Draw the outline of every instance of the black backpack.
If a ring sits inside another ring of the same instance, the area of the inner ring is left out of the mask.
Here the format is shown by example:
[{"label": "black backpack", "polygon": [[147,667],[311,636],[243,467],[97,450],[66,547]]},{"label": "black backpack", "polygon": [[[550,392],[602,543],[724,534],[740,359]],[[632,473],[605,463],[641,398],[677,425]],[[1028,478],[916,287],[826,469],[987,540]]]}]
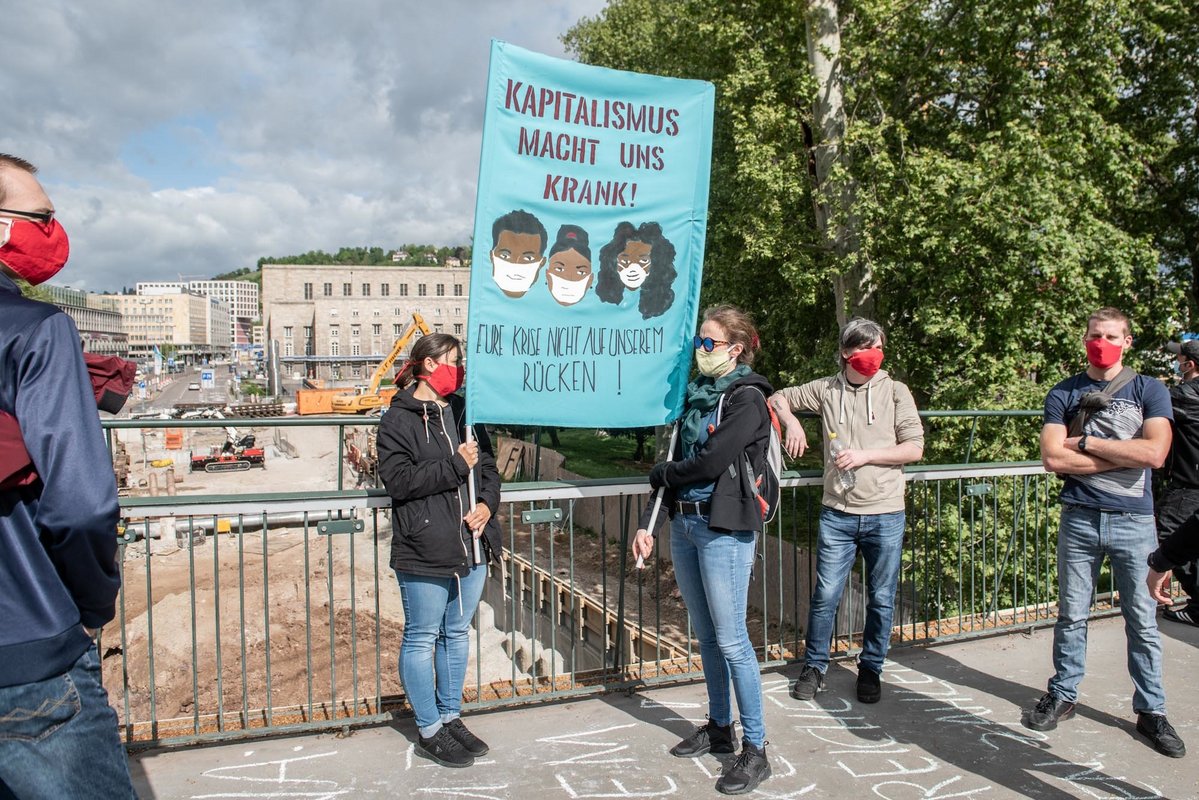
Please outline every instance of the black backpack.
[{"label": "black backpack", "polygon": [[[766,400],[765,394],[756,386],[742,387],[752,389],[760,395],[767,411],[770,423],[768,441],[763,461],[763,469],[759,472],[754,470],[745,455],[747,472],[754,477],[753,484],[755,495],[759,505],[764,526],[775,518],[781,500],[782,444],[781,425],[774,410]],[[714,425],[719,426],[721,420],[726,393],[719,398]]]}]

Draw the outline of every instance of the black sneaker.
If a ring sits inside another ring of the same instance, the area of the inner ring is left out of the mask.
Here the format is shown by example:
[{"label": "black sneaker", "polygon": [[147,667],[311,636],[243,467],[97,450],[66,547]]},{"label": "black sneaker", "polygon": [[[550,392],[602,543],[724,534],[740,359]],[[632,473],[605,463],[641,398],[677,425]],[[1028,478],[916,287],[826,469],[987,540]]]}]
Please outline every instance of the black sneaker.
[{"label": "black sneaker", "polygon": [[879,702],[881,698],[881,685],[880,674],[863,665],[859,665],[856,687],[858,700],[863,703],[871,704]]},{"label": "black sneaker", "polygon": [[705,754],[710,752],[716,754],[730,754],[735,752],[735,745],[733,741],[733,722],[726,726],[720,726],[710,719],[705,725],[700,727],[690,736],[684,739],[670,750],[670,754],[680,757],[691,757]]},{"label": "black sneaker", "polygon": [[418,734],[418,740],[415,749],[416,754],[429,759],[444,767],[463,768],[473,765],[475,759],[452,734],[447,726],[443,725],[431,738],[426,739]]},{"label": "black sneaker", "polygon": [[770,777],[772,772],[766,753],[766,741],[760,749],[743,740],[742,752],[731,767],[723,772],[716,784],[717,791],[729,795],[743,794],[752,791],[764,780]]},{"label": "black sneaker", "polygon": [[801,700],[811,700],[816,693],[824,689],[824,674],[814,666],[805,665],[800,674],[791,688],[790,693],[792,697]]},{"label": "black sneaker", "polygon": [[1164,715],[1139,713],[1136,730],[1150,740],[1158,752],[1169,757],[1178,758],[1185,756],[1186,749],[1184,744]]},{"label": "black sneaker", "polygon": [[1185,607],[1177,610],[1173,609],[1167,609],[1162,612],[1165,619],[1195,626],[1199,626],[1199,612],[1189,607]]},{"label": "black sneaker", "polygon": [[1039,731],[1047,731],[1055,729],[1058,722],[1068,720],[1074,716],[1076,708],[1075,703],[1068,702],[1049,693],[1042,696],[1033,709],[1029,710],[1022,721],[1026,727]]},{"label": "black sneaker", "polygon": [[489,752],[488,745],[468,730],[460,718],[456,718],[443,725],[465,750],[473,757],[481,757]]}]

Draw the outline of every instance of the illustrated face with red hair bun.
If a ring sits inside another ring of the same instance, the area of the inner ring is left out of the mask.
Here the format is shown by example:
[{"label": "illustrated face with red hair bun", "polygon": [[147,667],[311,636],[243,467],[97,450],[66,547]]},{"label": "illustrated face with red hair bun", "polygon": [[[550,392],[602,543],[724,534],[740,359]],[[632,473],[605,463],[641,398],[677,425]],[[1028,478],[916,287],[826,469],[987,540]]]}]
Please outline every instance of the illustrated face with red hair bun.
[{"label": "illustrated face with red hair bun", "polygon": [[572,306],[584,298],[594,279],[591,261],[588,235],[584,229],[574,225],[563,225],[559,230],[557,239],[550,250],[549,261],[546,273],[547,286],[553,299],[563,306]]}]

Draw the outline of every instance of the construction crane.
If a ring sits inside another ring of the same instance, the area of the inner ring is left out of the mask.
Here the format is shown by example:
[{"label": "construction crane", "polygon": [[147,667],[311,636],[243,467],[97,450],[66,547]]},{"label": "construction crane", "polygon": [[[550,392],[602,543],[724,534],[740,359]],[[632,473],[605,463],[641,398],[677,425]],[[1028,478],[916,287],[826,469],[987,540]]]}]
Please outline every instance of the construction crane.
[{"label": "construction crane", "polygon": [[414,312],[412,316],[413,320],[400,338],[395,343],[390,353],[379,365],[374,372],[368,385],[355,390],[334,395],[330,402],[333,413],[352,414],[362,413],[380,408],[383,404],[383,397],[380,388],[382,378],[389,373],[397,358],[414,335],[418,332],[422,335],[429,335],[431,331],[419,313]]}]

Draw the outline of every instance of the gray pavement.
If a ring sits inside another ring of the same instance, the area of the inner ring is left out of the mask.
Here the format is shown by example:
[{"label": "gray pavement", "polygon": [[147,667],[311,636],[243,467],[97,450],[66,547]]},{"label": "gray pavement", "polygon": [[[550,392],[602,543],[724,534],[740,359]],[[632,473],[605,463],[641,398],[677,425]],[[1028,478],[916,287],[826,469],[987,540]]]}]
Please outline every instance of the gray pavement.
[{"label": "gray pavement", "polygon": [[[879,705],[860,705],[855,698],[853,666],[842,661],[830,669],[827,690],[808,703],[791,699],[787,690],[797,666],[763,674],[769,747],[774,773],[750,798],[881,798],[885,800],[948,798],[1167,798],[1181,800],[1199,797],[1199,703],[1196,699],[1199,629],[1161,621],[1171,720],[1192,751],[1184,760],[1161,757],[1135,731],[1121,619],[1092,622],[1088,666],[1077,716],[1047,734],[1022,728],[1019,711],[1039,698],[1050,669],[1051,630],[925,648],[893,650]],[[705,696],[701,683],[471,715],[465,720],[492,748],[472,769],[445,769],[413,755],[411,717],[343,737],[327,734],[138,753],[130,761],[141,798],[302,798],[306,800],[361,797],[538,799],[718,797],[713,787],[720,768],[734,756],[675,759],[666,751],[705,717]]]}]

